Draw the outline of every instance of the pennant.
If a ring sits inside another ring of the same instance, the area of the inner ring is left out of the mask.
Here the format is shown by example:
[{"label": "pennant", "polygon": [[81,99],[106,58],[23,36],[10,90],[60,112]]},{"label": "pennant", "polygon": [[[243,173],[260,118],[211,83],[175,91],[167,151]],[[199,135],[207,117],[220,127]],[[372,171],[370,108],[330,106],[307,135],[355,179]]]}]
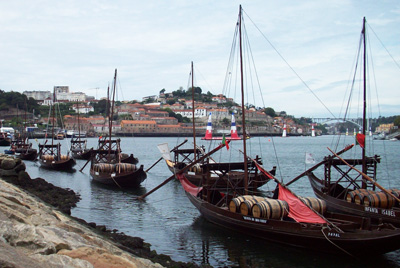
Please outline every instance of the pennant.
[{"label": "pennant", "polygon": [[364,149],[365,147],[365,135],[363,134],[358,133],[356,136],[356,143],[360,145],[360,147]]},{"label": "pennant", "polygon": [[222,144],[224,144],[226,147],[228,151],[229,149],[229,145],[226,139],[225,140],[225,135],[223,135]]}]

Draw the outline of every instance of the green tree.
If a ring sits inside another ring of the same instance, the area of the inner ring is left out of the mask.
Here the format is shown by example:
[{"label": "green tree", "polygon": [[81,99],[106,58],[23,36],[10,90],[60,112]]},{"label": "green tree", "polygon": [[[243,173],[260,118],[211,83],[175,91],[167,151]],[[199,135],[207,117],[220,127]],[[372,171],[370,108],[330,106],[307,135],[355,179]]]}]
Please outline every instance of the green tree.
[{"label": "green tree", "polygon": [[400,127],[400,116],[396,116],[393,122],[394,124],[394,126]]},{"label": "green tree", "polygon": [[276,117],[276,114],[274,109],[270,107],[268,107],[264,109],[264,113],[269,116],[274,117]]}]

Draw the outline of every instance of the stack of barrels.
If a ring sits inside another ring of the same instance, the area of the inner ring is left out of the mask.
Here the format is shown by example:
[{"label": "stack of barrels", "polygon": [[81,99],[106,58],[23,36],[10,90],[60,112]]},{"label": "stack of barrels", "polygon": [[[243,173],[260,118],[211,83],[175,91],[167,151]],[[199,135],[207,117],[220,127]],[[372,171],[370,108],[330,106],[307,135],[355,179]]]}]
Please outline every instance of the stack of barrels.
[{"label": "stack of barrels", "polygon": [[93,166],[93,170],[98,172],[101,173],[110,173],[115,172],[115,164],[103,163],[98,163]]},{"label": "stack of barrels", "polygon": [[[361,189],[357,189],[348,193],[346,197],[346,201],[365,206],[389,209],[398,204],[395,203],[396,200],[390,195],[385,192],[376,192],[371,190]],[[396,189],[387,190],[395,196],[398,197],[400,196],[400,190]]]},{"label": "stack of barrels", "polygon": [[69,156],[67,155],[61,155],[60,158],[60,160],[68,160],[69,158]]},{"label": "stack of barrels", "polygon": [[128,163],[120,163],[116,164],[104,163],[98,163],[93,165],[93,170],[98,172],[101,173],[114,173],[112,172],[122,173],[135,171],[136,167],[134,164]]},{"label": "stack of barrels", "polygon": [[129,163],[120,163],[116,164],[116,171],[119,173],[131,172],[135,170],[136,168],[137,167],[133,164]]},{"label": "stack of barrels", "polygon": [[288,206],[287,202],[279,200],[263,197],[251,195],[244,195],[239,197],[231,199],[229,206],[230,211],[235,212],[240,212],[242,215],[251,216],[259,218],[276,219],[280,219],[288,214]]},{"label": "stack of barrels", "polygon": [[[256,218],[273,219],[281,219],[287,216],[289,212],[289,206],[287,202],[283,200],[274,199],[263,197],[251,195],[244,195],[232,199],[229,204],[229,210],[233,212],[241,213],[243,215],[248,216],[252,216]],[[321,214],[325,214],[327,207],[325,201],[314,197],[300,197],[301,200],[310,207]]]},{"label": "stack of barrels", "polygon": [[46,154],[41,156],[42,160],[51,161],[52,161],[56,158],[55,157],[54,155],[50,155]]}]

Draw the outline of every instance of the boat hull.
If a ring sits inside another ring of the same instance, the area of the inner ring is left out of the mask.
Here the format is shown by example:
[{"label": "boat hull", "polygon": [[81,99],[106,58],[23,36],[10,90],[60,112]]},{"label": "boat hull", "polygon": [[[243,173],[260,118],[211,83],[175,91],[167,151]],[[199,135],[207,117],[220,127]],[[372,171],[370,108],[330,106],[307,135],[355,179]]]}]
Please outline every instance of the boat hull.
[{"label": "boat hull", "polygon": [[142,182],[147,178],[147,174],[143,169],[143,165],[141,165],[140,168],[133,171],[121,173],[109,172],[97,172],[90,168],[90,173],[94,182],[100,183],[106,185],[112,186],[116,186],[122,188],[135,188],[139,187]]},{"label": "boat hull", "polygon": [[17,157],[21,159],[21,160],[34,161],[37,159],[38,153],[36,149],[29,149],[27,150],[22,150],[19,152],[18,150],[16,151],[17,155]]},{"label": "boat hull", "polygon": [[70,159],[58,161],[50,160],[45,160],[41,159],[39,160],[40,162],[41,167],[49,169],[57,170],[62,171],[71,171],[76,164],[76,161],[72,158],[68,158]]},{"label": "boat hull", "polygon": [[241,215],[240,213],[232,212],[226,208],[222,208],[205,201],[188,193],[186,193],[190,201],[199,211],[204,218],[213,223],[222,227],[243,233],[247,235],[263,239],[272,242],[295,247],[331,253],[339,253],[355,255],[360,255],[381,254],[398,249],[400,245],[400,231],[397,229],[372,232],[362,231],[339,233],[327,227],[322,227],[317,225],[279,220],[254,218],[255,217]]},{"label": "boat hull", "polygon": [[326,201],[327,207],[329,210],[348,214],[353,215],[370,218],[376,221],[383,221],[388,222],[400,228],[400,208],[384,209],[385,208],[370,207],[353,203],[348,202],[344,199],[340,199],[327,194],[323,192],[324,186],[322,182],[317,178],[311,172],[308,176],[311,185],[314,192],[317,197]]}]

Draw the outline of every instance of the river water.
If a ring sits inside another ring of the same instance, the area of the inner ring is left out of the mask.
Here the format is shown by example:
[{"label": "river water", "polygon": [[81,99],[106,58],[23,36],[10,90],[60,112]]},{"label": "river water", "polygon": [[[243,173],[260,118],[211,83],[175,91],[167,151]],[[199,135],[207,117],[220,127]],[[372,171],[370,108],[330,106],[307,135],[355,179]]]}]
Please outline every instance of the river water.
[{"label": "river water", "polygon": [[[147,178],[139,189],[128,191],[106,188],[93,182],[89,174],[89,164],[82,172],[78,171],[85,165],[86,160],[77,160],[76,172],[71,173],[57,172],[40,168],[38,163],[26,162],[27,170],[32,178],[40,177],[57,186],[71,189],[80,194],[82,199],[72,211],[72,215],[97,224],[106,226],[110,230],[115,229],[128,235],[142,237],[159,253],[170,255],[175,261],[194,262],[198,264],[209,264],[215,267],[375,267],[400,267],[400,250],[380,256],[363,259],[330,255],[286,247],[270,243],[216,226],[204,220],[187,198],[180,184],[174,179],[142,201],[137,201],[136,197],[148,192],[172,175],[163,161],[160,162],[148,172]],[[262,156],[264,168],[269,169],[273,166],[278,166],[277,177],[286,183],[312,165],[305,165],[305,153],[311,153],[317,162],[321,161],[325,155],[329,154],[327,147],[340,151],[347,144],[354,143],[354,137],[343,137],[337,150],[332,136],[321,136],[319,137],[254,137],[248,140],[247,154],[253,157],[257,155]],[[400,152],[400,141],[381,141],[368,138],[368,147],[373,146],[375,153],[382,156],[379,172],[379,181],[383,186],[400,188],[399,176],[400,172],[399,158]],[[185,138],[133,138],[121,138],[124,153],[132,153],[139,158],[139,164],[143,164],[146,169],[158,160],[160,155],[156,145],[168,142],[170,149],[182,142]],[[229,150],[223,149],[212,156],[217,161],[239,161],[242,157],[240,152],[242,141],[232,141]],[[292,191],[303,196],[314,196],[309,184],[308,179],[304,177],[289,187]],[[198,139],[196,144],[206,146],[207,150],[214,148],[218,141],[203,141]],[[261,191],[268,191],[275,188],[275,183],[262,186]],[[89,147],[96,146],[97,138],[88,138]],[[67,139],[62,142],[63,151],[69,147]],[[194,144],[190,138],[186,145],[187,149]]]}]

